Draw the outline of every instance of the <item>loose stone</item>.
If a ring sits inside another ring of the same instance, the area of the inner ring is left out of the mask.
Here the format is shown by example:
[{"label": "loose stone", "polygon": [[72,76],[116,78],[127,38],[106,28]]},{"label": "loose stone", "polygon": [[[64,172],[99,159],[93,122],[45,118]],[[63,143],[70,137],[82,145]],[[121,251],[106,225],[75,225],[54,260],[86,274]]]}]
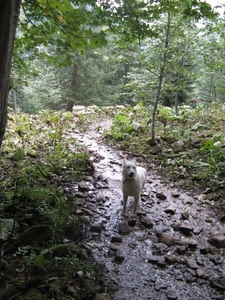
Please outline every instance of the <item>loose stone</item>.
[{"label": "loose stone", "polygon": [[89,216],[80,216],[80,219],[82,223],[86,224],[90,224],[90,220],[91,221]]},{"label": "loose stone", "polygon": [[193,229],[193,233],[197,235],[198,234],[199,234],[203,231],[203,227],[197,227]]},{"label": "loose stone", "polygon": [[211,237],[208,241],[210,244],[218,248],[225,248],[225,235],[221,234],[217,234],[219,235],[215,235]]},{"label": "loose stone", "polygon": [[191,226],[183,224],[182,224],[179,229],[183,234],[188,235],[193,231],[191,230],[193,230]]},{"label": "loose stone", "polygon": [[188,211],[183,211],[185,212],[181,212],[181,215],[184,220],[187,220],[188,219],[190,215]]},{"label": "loose stone", "polygon": [[161,200],[163,200],[167,199],[167,196],[161,191],[156,193],[156,197]]},{"label": "loose stone", "polygon": [[163,233],[158,233],[158,241],[161,243],[163,243],[169,246],[173,245],[175,241],[173,236],[171,234],[162,232]]},{"label": "loose stone", "polygon": [[118,250],[118,249],[117,245],[113,244],[110,244],[109,249],[113,251],[113,252],[117,252]]},{"label": "loose stone", "polygon": [[86,195],[82,192],[79,192],[79,191],[75,193],[75,197],[78,198],[84,198],[85,196]]},{"label": "loose stone", "polygon": [[178,298],[179,297],[175,294],[171,293],[167,295],[167,299],[170,300],[177,300]]},{"label": "loose stone", "polygon": [[79,182],[78,185],[78,191],[83,192],[89,191],[90,189],[90,188],[88,184],[86,182],[82,181],[83,182]]},{"label": "loose stone", "polygon": [[196,248],[197,248],[198,244],[198,242],[196,240],[192,239],[188,239],[188,243],[189,247],[193,249]]},{"label": "loose stone", "polygon": [[179,254],[184,254],[187,250],[188,249],[184,246],[179,246],[181,247],[177,247],[177,250]]},{"label": "loose stone", "polygon": [[174,222],[171,226],[175,231],[179,231],[181,224],[181,222],[177,221],[179,222]]},{"label": "loose stone", "polygon": [[205,276],[205,272],[201,269],[196,269],[196,273],[198,278],[204,278]]},{"label": "loose stone", "polygon": [[153,225],[152,221],[148,218],[144,216],[141,216],[140,219],[140,223],[144,226],[148,228],[152,228],[153,226]]},{"label": "loose stone", "polygon": [[128,223],[129,222],[125,221],[121,223],[120,222],[118,232],[121,234],[126,234],[130,232],[130,227],[129,229]]},{"label": "loose stone", "polygon": [[111,242],[114,243],[121,243],[122,241],[122,237],[120,236],[112,236],[111,238]]},{"label": "loose stone", "polygon": [[157,261],[159,261],[163,258],[160,256],[149,256],[148,258],[148,262],[155,264],[159,262]]},{"label": "loose stone", "polygon": [[181,195],[180,194],[179,192],[173,192],[171,193],[172,197],[177,198]]},{"label": "loose stone", "polygon": [[217,290],[225,291],[225,277],[220,277],[222,278],[216,278],[210,279],[210,283],[212,287],[219,289]]},{"label": "loose stone", "polygon": [[82,211],[86,214],[90,216],[93,216],[94,213],[90,210],[85,208],[82,208]]},{"label": "loose stone", "polygon": [[163,211],[168,214],[175,215],[176,211],[176,209],[175,208],[170,206],[171,207],[168,207]]},{"label": "loose stone", "polygon": [[128,225],[132,227],[136,225],[136,219],[133,218],[128,220]]},{"label": "loose stone", "polygon": [[114,259],[115,262],[118,263],[122,263],[124,260],[125,259],[124,255],[123,255],[118,251]]},{"label": "loose stone", "polygon": [[197,269],[198,267],[198,266],[195,260],[191,258],[188,258],[186,261],[187,266],[191,268],[192,269]]},{"label": "loose stone", "polygon": [[101,233],[102,231],[102,225],[100,224],[93,224],[90,226],[90,230],[93,232],[97,233]]}]

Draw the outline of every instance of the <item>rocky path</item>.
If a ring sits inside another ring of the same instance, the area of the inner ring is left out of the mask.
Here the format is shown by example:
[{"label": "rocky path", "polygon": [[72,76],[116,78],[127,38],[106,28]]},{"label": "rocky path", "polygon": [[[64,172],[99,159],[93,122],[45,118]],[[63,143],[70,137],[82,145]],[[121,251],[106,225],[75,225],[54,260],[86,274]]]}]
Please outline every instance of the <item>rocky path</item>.
[{"label": "rocky path", "polygon": [[[115,150],[107,146],[100,138],[100,134],[96,132],[93,125],[93,129],[84,134],[75,133],[74,137],[80,142],[85,144],[92,156],[95,167],[95,173],[94,178],[90,178],[78,184],[75,192],[79,204],[77,213],[80,214],[86,234],[84,245],[92,254],[96,260],[104,266],[104,275],[106,292],[101,299],[124,300],[162,300],[166,299],[193,300],[225,299],[225,226],[214,212],[208,208],[200,205],[199,199],[205,195],[191,195],[177,189],[175,184],[170,183],[157,176],[156,172],[144,162],[139,163],[148,169],[148,179],[143,193],[137,218],[135,219],[131,217],[133,201],[128,201],[128,217],[121,217],[122,204],[121,181],[121,170],[123,158],[127,154]],[[95,125],[104,127],[109,125],[109,121]]]}]

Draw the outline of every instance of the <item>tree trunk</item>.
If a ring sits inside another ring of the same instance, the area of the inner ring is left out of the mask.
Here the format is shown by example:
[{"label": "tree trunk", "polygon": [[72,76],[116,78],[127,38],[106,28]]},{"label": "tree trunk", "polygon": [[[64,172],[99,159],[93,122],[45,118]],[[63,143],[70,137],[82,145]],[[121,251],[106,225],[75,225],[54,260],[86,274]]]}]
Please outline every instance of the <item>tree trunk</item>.
[{"label": "tree trunk", "polygon": [[76,64],[72,66],[71,83],[71,88],[73,100],[71,99],[68,101],[66,111],[73,111],[73,106],[76,104],[74,103],[78,103],[77,95],[77,91],[79,87],[78,70],[79,70],[80,62],[80,56],[78,55],[76,55],[77,61],[76,59]]},{"label": "tree trunk", "polygon": [[0,0],[0,67],[0,127],[0,148],[2,143],[6,128],[7,120],[7,111],[8,95],[10,87],[10,75],[13,46],[19,14],[21,0]]},{"label": "tree trunk", "polygon": [[181,75],[179,71],[178,70],[177,83],[176,89],[175,100],[175,113],[177,117],[179,113],[178,110],[178,105],[179,91],[179,87],[181,79]]},{"label": "tree trunk", "polygon": [[179,68],[177,78],[176,90],[175,101],[175,113],[177,117],[179,113],[178,110],[178,104],[179,88],[181,80],[181,72],[182,72],[184,68],[185,59],[186,51],[187,53],[188,42],[186,41],[184,48],[182,57],[179,63]]},{"label": "tree trunk", "polygon": [[155,127],[156,119],[157,109],[160,98],[162,86],[164,74],[164,65],[161,69],[160,73],[158,86],[156,98],[153,109],[152,118],[152,132],[151,136],[152,144],[153,145],[157,144],[155,134]]},{"label": "tree trunk", "polygon": [[74,101],[73,100],[69,100],[67,103],[66,111],[73,112]]},{"label": "tree trunk", "polygon": [[170,27],[171,21],[170,14],[168,11],[168,15],[167,22],[165,36],[164,49],[161,66],[160,69],[160,73],[158,77],[159,79],[157,93],[153,109],[152,118],[151,138],[151,143],[154,144],[152,145],[157,144],[155,134],[155,129],[156,117],[157,109],[161,94],[161,92],[163,81],[165,74],[165,67],[167,59],[167,55],[169,44]]},{"label": "tree trunk", "polygon": [[17,91],[13,90],[13,94],[14,108],[14,113],[15,117],[16,125],[18,125],[18,121],[17,110],[17,97],[16,92]]}]

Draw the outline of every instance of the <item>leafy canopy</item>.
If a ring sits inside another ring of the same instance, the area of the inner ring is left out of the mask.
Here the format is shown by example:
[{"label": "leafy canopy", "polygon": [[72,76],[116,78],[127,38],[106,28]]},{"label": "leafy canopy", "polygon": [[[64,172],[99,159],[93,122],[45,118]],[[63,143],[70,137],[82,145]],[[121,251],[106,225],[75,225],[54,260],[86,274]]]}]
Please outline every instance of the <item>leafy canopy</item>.
[{"label": "leafy canopy", "polygon": [[49,60],[54,60],[54,57],[64,56],[64,62],[71,62],[71,50],[74,49],[80,53],[85,53],[87,48],[95,48],[103,46],[107,43],[106,35],[109,30],[121,36],[127,40],[132,41],[138,37],[140,39],[156,35],[151,26],[151,22],[158,19],[167,12],[178,14],[181,13],[184,17],[189,16],[199,19],[203,17],[212,18],[214,15],[208,3],[194,0],[177,1],[165,0],[156,1],[152,0],[147,1],[127,0],[122,1],[118,0],[114,1],[102,0],[95,1],[91,0],[78,1],[74,0],[24,0],[22,3],[22,11],[19,29],[16,41],[16,51],[20,53],[20,58],[23,53],[30,52],[28,56],[36,56],[41,54],[41,50],[36,46],[40,45],[53,48],[52,54],[47,56]]},{"label": "leafy canopy", "polygon": [[146,37],[156,36],[157,34],[152,28],[151,23],[156,20],[159,20],[164,13],[181,14],[183,18],[192,17],[198,20],[202,18],[212,18],[216,17],[208,3],[194,0],[162,0],[158,1],[152,0],[143,1],[135,0],[119,0],[115,1],[101,0],[97,0],[98,4],[101,9],[102,14],[105,18],[110,29],[117,34],[122,35],[124,39],[133,42],[137,38],[140,40]]}]

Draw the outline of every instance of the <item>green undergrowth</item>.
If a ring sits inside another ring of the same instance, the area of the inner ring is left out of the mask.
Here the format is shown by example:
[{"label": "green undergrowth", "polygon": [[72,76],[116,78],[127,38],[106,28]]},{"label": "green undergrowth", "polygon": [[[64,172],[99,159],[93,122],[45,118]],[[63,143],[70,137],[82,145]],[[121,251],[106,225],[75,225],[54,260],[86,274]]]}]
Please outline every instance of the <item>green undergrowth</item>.
[{"label": "green undergrowth", "polygon": [[140,103],[135,107],[126,107],[117,112],[110,129],[104,132],[104,137],[109,143],[113,144],[134,156],[143,158],[149,165],[149,169],[155,168],[166,178],[183,188],[200,192],[207,188],[210,191],[202,201],[203,204],[208,203],[212,205],[217,204],[221,207],[225,205],[224,197],[225,195],[225,138],[224,134],[225,122],[225,109],[213,102],[209,107],[199,107],[194,110],[187,107],[179,107],[179,115],[175,115],[174,109],[167,107],[159,107],[156,119],[156,133],[157,145],[152,146],[151,139],[151,120],[152,114],[151,110]]},{"label": "green undergrowth", "polygon": [[[82,239],[83,229],[76,212],[76,199],[73,195],[72,185],[77,182],[93,174],[94,168],[84,147],[77,142],[73,135],[74,130],[85,130],[92,121],[90,115],[87,119],[82,113],[78,116],[68,112],[59,112],[43,111],[36,115],[29,115],[21,113],[15,115],[10,112],[7,129],[1,151],[0,178],[0,241],[1,258],[0,263],[1,274],[0,299],[56,299],[56,294],[63,291],[65,299],[73,299],[68,295],[72,295],[77,299],[92,299],[96,292],[95,288],[100,280],[101,268],[91,259],[87,248],[82,248]],[[88,282],[92,282],[91,288],[88,288]]]}]

